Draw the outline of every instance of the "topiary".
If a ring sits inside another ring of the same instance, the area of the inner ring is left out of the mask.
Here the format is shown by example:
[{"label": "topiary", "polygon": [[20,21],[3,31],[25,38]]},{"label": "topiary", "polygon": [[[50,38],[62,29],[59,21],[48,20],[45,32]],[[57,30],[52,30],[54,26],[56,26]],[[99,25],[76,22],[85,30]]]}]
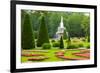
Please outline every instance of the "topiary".
[{"label": "topiary", "polygon": [[49,38],[48,33],[47,26],[45,22],[45,18],[43,13],[41,16],[41,21],[39,22],[41,22],[40,26],[39,31],[37,42],[37,46],[40,47],[45,43],[49,43]]},{"label": "topiary", "polygon": [[57,41],[55,41],[55,40],[51,40],[52,43]]},{"label": "topiary", "polygon": [[74,44],[69,44],[68,46],[67,44],[67,49],[74,49],[78,48],[78,45]]},{"label": "topiary", "polygon": [[83,43],[80,42],[78,45],[80,47],[84,47]]},{"label": "topiary", "polygon": [[87,40],[84,38],[80,39],[84,42]]},{"label": "topiary", "polygon": [[63,37],[63,39],[67,39],[68,37],[66,30],[64,30]]},{"label": "topiary", "polygon": [[59,47],[60,43],[58,42],[53,42],[53,47]]},{"label": "topiary", "polygon": [[60,47],[59,45],[60,49],[64,48],[64,45],[62,36],[61,35],[60,42]]},{"label": "topiary", "polygon": [[85,46],[85,48],[89,49],[90,47],[90,43],[87,43]]},{"label": "topiary", "polygon": [[42,49],[50,49],[51,47],[52,46],[48,43],[44,43],[42,46]]},{"label": "topiary", "polygon": [[21,43],[22,49],[28,49],[35,48],[35,42],[34,37],[34,33],[32,29],[30,18],[29,14],[26,13],[23,24],[22,24],[21,37]]}]

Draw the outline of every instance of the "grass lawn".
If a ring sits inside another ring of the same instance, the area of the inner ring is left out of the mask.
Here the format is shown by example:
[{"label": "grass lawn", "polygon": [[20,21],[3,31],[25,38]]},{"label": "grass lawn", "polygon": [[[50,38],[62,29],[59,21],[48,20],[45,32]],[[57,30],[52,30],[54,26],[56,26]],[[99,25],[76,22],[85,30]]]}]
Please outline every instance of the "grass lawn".
[{"label": "grass lawn", "polygon": [[[38,49],[29,50],[31,51],[23,50],[22,49],[22,53],[35,54],[42,54],[47,57],[49,58],[39,61],[31,61],[34,62],[50,62],[57,61],[55,62],[59,61],[63,61],[65,60],[57,57],[56,58],[55,52],[64,51],[65,52],[64,56],[67,56],[73,58],[83,58],[79,56],[72,55],[72,53],[76,53],[81,51],[81,49],[69,49],[63,50],[65,49],[51,48],[53,49],[45,50],[47,52],[41,52],[41,50],[39,51],[34,51]],[[36,56],[28,57],[22,56],[21,59],[22,64],[24,62],[29,62],[28,59],[28,58],[32,58],[35,57],[33,58],[37,57],[35,58],[40,57],[42,56]],[[67,61],[66,59],[65,61]],[[43,51],[43,50],[42,49],[42,51]]]}]

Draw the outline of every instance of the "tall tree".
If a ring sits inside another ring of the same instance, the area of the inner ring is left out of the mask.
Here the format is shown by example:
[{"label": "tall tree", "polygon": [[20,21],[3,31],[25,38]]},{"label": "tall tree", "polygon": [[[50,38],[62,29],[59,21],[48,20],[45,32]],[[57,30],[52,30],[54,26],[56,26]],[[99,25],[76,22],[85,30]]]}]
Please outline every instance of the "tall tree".
[{"label": "tall tree", "polygon": [[[27,12],[31,12],[31,13],[30,13],[32,17],[32,21],[33,31],[34,29],[37,33],[39,28],[38,26],[40,25],[41,18],[40,20],[41,16],[41,13],[44,13],[46,15],[45,20],[45,24],[47,25],[49,38],[53,38],[55,35],[57,31],[58,27],[60,23],[61,16],[63,16],[63,22],[66,29],[69,33],[70,37],[84,37],[85,36],[85,32],[83,26],[80,25],[85,22],[82,20],[86,20],[84,18],[84,14],[86,13],[82,12],[62,12],[48,11],[36,11],[32,10],[32,11],[33,12],[29,11]],[[27,10],[24,10],[23,13],[26,12],[28,11]]]},{"label": "tall tree", "polygon": [[82,23],[82,25],[81,23],[83,30],[84,28],[85,33],[85,37],[89,43],[90,39],[90,17],[88,16],[84,16]]},{"label": "tall tree", "polygon": [[42,11],[41,16],[41,18],[39,31],[37,42],[37,46],[40,47],[45,43],[49,43],[49,38],[48,33],[47,26],[45,22],[45,15]]},{"label": "tall tree", "polygon": [[27,13],[26,13],[23,24],[23,28],[21,34],[22,32],[21,37],[21,41],[22,49],[30,49],[35,48],[35,42],[33,32],[31,23],[29,14]]},{"label": "tall tree", "polygon": [[69,15],[68,20],[68,28],[67,28],[70,36],[73,37],[79,37],[84,36],[84,32],[81,26],[81,23],[83,19],[83,14],[79,13],[71,13],[73,14]]}]

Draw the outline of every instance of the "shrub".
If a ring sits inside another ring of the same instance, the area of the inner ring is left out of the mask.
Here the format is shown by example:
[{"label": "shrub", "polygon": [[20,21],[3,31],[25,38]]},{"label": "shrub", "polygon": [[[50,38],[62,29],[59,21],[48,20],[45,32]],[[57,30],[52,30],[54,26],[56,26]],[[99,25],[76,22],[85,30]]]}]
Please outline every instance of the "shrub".
[{"label": "shrub", "polygon": [[67,44],[67,49],[74,49],[78,48],[78,45],[74,44],[69,44],[68,46]]},{"label": "shrub", "polygon": [[60,43],[60,40],[57,40],[58,43]]},{"label": "shrub", "polygon": [[55,40],[51,40],[52,43],[57,41],[55,41]]},{"label": "shrub", "polygon": [[49,43],[49,39],[47,26],[45,21],[45,17],[44,16],[46,15],[42,14],[41,17],[41,23],[39,28],[39,32],[37,42],[37,46],[40,47],[45,43]]},{"label": "shrub", "polygon": [[59,47],[60,43],[58,42],[53,42],[53,47]]},{"label": "shrub", "polygon": [[85,46],[85,48],[89,49],[90,47],[90,43],[87,43]]},{"label": "shrub", "polygon": [[72,42],[78,42],[81,41],[77,38],[74,38],[73,37]]},{"label": "shrub", "polygon": [[23,24],[21,25],[23,26],[21,32],[21,41],[22,49],[28,49],[35,48],[35,44],[34,35],[31,25],[32,27],[29,14],[26,14],[24,20]]},{"label": "shrub", "polygon": [[60,42],[60,46],[59,46],[61,49],[64,48],[63,37],[61,35]]},{"label": "shrub", "polygon": [[64,41],[67,43],[68,41],[68,39]]},{"label": "shrub", "polygon": [[90,42],[90,36],[88,36],[88,40],[86,41]]},{"label": "shrub", "polygon": [[84,38],[80,39],[85,42],[87,40]]},{"label": "shrub", "polygon": [[84,46],[83,43],[80,42],[78,45],[78,47],[83,47]]},{"label": "shrub", "polygon": [[43,49],[50,49],[51,47],[52,46],[48,43],[44,43],[42,46]]}]

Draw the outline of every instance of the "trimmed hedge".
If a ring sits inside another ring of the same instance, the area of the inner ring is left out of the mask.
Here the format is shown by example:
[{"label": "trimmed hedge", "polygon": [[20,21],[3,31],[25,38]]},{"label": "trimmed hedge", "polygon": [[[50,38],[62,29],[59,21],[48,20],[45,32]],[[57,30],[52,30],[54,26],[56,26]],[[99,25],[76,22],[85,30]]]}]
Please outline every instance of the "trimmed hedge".
[{"label": "trimmed hedge", "polygon": [[54,42],[53,45],[53,47],[59,47],[60,43],[58,42]]},{"label": "trimmed hedge", "polygon": [[55,40],[51,40],[52,43],[57,41],[55,41]]},{"label": "trimmed hedge", "polygon": [[49,38],[48,33],[47,26],[45,22],[45,18],[43,13],[41,16],[41,21],[39,22],[41,22],[40,26],[39,31],[37,42],[37,46],[40,47],[45,43],[49,43]]},{"label": "trimmed hedge", "polygon": [[48,43],[44,43],[42,46],[43,49],[50,49],[51,47],[52,46]]},{"label": "trimmed hedge", "polygon": [[67,39],[68,37],[67,32],[66,34],[66,30],[64,30],[63,37],[63,39]]},{"label": "trimmed hedge", "polygon": [[87,43],[85,46],[85,48],[89,49],[90,47],[90,43]]},{"label": "trimmed hedge", "polygon": [[61,49],[65,48],[64,47],[63,37],[61,35],[60,42],[60,47],[59,45],[60,49]]},{"label": "trimmed hedge", "polygon": [[84,47],[84,44],[80,42],[78,45],[78,47]]},{"label": "trimmed hedge", "polygon": [[67,44],[67,49],[74,49],[78,48],[78,45],[74,44],[69,44],[68,46]]},{"label": "trimmed hedge", "polygon": [[24,20],[23,24],[22,24],[21,37],[21,43],[22,49],[30,49],[35,48],[35,44],[34,35],[32,28],[29,14],[26,14]]}]

